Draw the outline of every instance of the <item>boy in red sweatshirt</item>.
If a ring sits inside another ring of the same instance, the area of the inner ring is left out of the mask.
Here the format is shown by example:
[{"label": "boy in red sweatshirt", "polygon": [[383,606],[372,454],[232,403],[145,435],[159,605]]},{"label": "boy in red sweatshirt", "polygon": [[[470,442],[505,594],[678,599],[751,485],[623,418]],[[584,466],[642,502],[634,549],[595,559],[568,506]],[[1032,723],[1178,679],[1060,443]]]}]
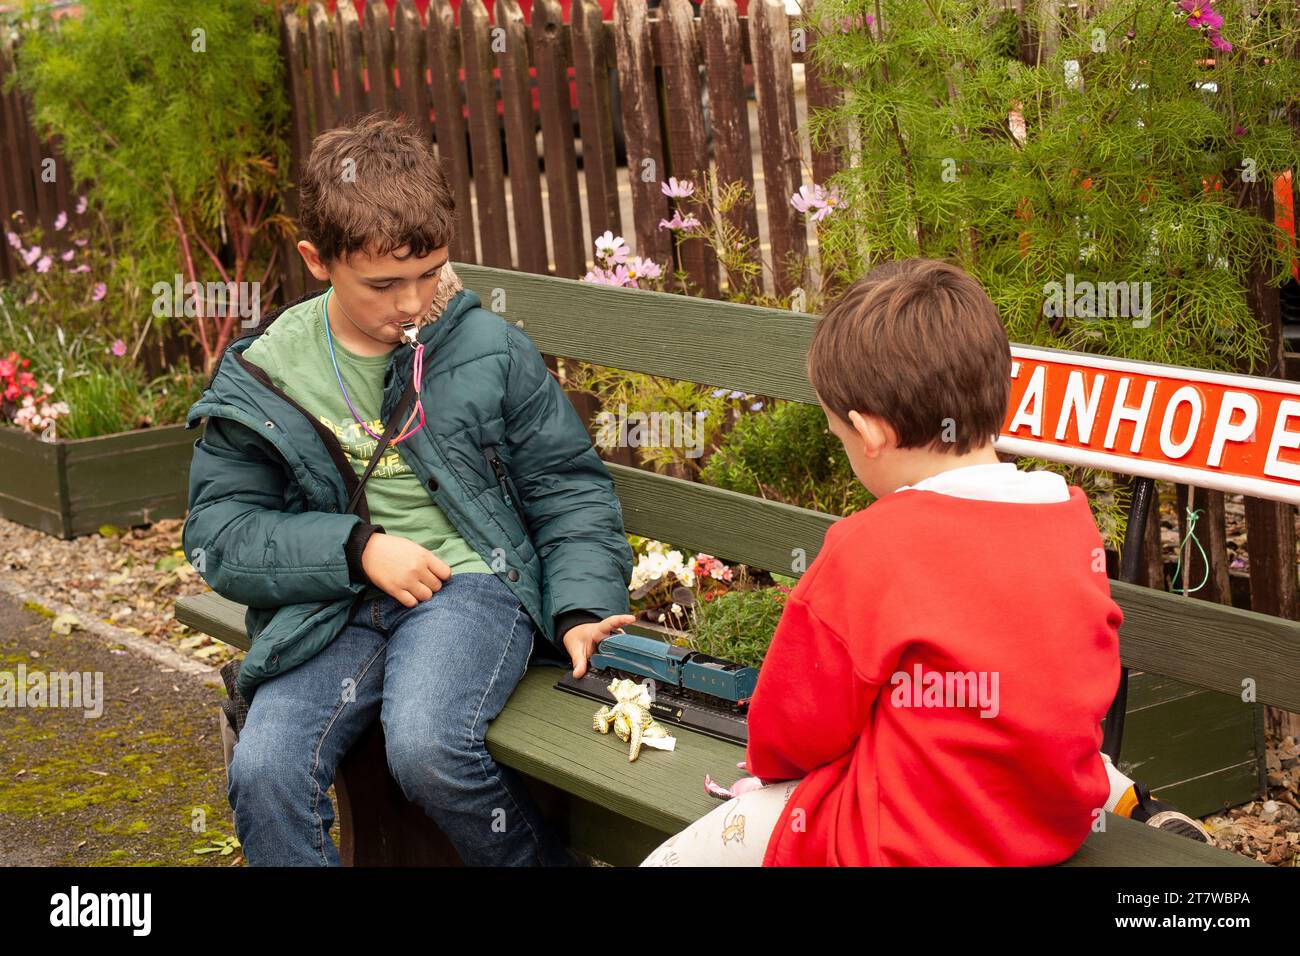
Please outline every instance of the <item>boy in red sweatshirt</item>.
[{"label": "boy in red sweatshirt", "polygon": [[792,591],[765,660],[749,710],[748,771],[729,801],[656,849],[643,865],[1032,865],[1060,863],[1078,850],[1103,807],[1113,808],[1130,784],[1099,752],[1102,719],[1118,688],[1120,608],[1111,599],[1101,540],[1083,492],[1051,472],[1024,472],[1000,462],[992,446],[1009,404],[1010,352],[1002,321],[980,285],[957,267],[937,261],[911,260],[880,267],[854,285],[817,325],[808,354],[808,376],[859,480],[880,500],[830,527],[819,555]]}]

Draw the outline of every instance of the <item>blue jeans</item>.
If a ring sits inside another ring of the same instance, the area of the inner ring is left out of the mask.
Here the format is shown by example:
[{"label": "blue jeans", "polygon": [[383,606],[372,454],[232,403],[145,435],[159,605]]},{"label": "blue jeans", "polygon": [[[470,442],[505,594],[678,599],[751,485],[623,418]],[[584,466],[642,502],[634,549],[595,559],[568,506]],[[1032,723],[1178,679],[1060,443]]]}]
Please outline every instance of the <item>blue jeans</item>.
[{"label": "blue jeans", "polygon": [[328,833],[335,817],[327,793],[341,759],[378,714],[383,726],[389,769],[404,793],[435,821],[468,865],[570,865],[573,861],[539,813],[517,773],[496,764],[485,749],[485,733],[526,671],[536,627],[506,584],[490,573],[453,574],[431,598],[409,609],[387,594],[363,602],[339,636],[307,662],[263,682],[256,690],[229,769],[229,798],[248,865],[339,865],[338,851]]}]

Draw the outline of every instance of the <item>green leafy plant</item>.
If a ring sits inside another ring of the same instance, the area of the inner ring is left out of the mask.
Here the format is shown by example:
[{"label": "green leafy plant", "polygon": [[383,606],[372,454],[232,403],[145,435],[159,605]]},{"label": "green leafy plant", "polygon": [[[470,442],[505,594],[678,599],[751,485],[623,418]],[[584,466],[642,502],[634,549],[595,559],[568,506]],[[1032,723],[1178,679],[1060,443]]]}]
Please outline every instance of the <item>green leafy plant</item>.
[{"label": "green leafy plant", "polygon": [[[75,180],[90,183],[90,195],[119,232],[119,247],[133,259],[138,285],[153,290],[159,283],[219,281],[241,291],[256,282],[260,301],[270,301],[277,283],[274,241],[290,223],[280,207],[287,180],[287,116],[274,5],[264,0],[85,0],[79,16],[63,18],[26,31],[18,51],[17,81],[33,96],[36,122],[44,134],[57,134]],[[240,310],[213,308],[200,296],[193,296],[193,306],[174,316],[202,347],[206,372],[239,328]]]},{"label": "green leafy plant", "polygon": [[[707,455],[720,441],[728,419],[738,413],[739,404],[754,397],[735,391],[712,389],[689,382],[580,362],[565,362],[565,384],[568,388],[589,392],[598,397],[605,418],[597,420],[596,443],[598,447],[612,447],[622,440],[620,429],[628,431],[629,442],[642,462],[661,473],[673,473],[680,477],[691,477],[698,474]],[[634,434],[622,424],[630,415],[655,414],[671,416],[682,428],[664,427],[657,442],[650,441],[644,429],[640,442],[630,441]],[[679,440],[678,431],[686,433],[689,428],[690,441]],[[609,425],[599,427],[602,421]]]},{"label": "green leafy plant", "polygon": [[718,487],[837,515],[848,514],[866,506],[874,499],[853,473],[839,439],[829,430],[822,408],[797,402],[777,401],[759,413],[743,415],[701,472],[701,481]]},{"label": "green leafy plant", "polygon": [[201,394],[203,384],[199,375],[190,369],[176,370],[146,382],[137,366],[121,364],[115,367],[93,367],[65,376],[58,391],[59,397],[68,404],[70,411],[59,425],[60,437],[69,439],[95,437],[141,428],[182,422],[188,409]]},{"label": "green leafy plant", "polygon": [[16,210],[4,238],[14,250],[22,271],[7,287],[7,296],[23,305],[25,328],[36,338],[46,338],[57,329],[65,336],[79,337],[81,333],[93,331],[95,337],[128,342],[131,362],[136,360],[153,324],[153,317],[143,305],[143,296],[130,255],[119,258],[111,231],[98,213],[81,226],[74,224],[68,213],[75,211],[79,216],[89,204],[82,195],[72,210],[60,211],[48,231],[38,224],[28,224],[25,212]]},{"label": "green leafy plant", "polygon": [[[1084,5],[1042,4],[1027,25],[1032,43],[1021,45],[1013,12],[976,0],[819,0],[816,9],[821,31],[812,51],[844,97],[809,118],[814,140],[855,137],[855,160],[831,178],[844,200],[823,231],[823,246],[852,278],[879,261],[918,255],[955,261],[978,278],[999,308],[1012,340],[1208,368],[1247,370],[1265,356],[1262,326],[1247,304],[1247,288],[1257,268],[1274,284],[1284,281],[1291,253],[1279,229],[1249,201],[1300,162],[1300,136],[1286,118],[1300,86],[1300,61],[1294,56],[1300,13],[1287,2],[1190,4],[1129,0]],[[1107,283],[1149,283],[1145,315],[1054,314],[1049,286],[1070,278]]]},{"label": "green leafy plant", "polygon": [[[704,243],[715,253],[724,277],[724,298],[733,302],[814,312],[824,304],[838,272],[823,255],[823,267],[812,293],[799,286],[783,296],[765,292],[762,272],[768,265],[758,252],[759,241],[737,225],[735,213],[742,204],[752,201],[752,192],[741,182],[719,183],[711,170],[698,181],[670,179],[660,187],[674,203],[672,218],[661,221],[660,228],[670,230],[680,260],[684,243]],[[566,364],[567,386],[597,395],[605,414],[623,411],[705,415],[704,449],[714,449],[731,426],[749,411],[763,409],[764,397],[580,362]],[[608,232],[595,240],[595,264],[582,281],[628,288],[664,289],[663,266],[630,254],[624,238]],[[709,454],[687,455],[680,446],[638,446],[639,459],[657,471],[696,478]],[[818,222],[831,210],[831,194],[819,189],[810,194],[807,189],[791,198],[792,204]],[[683,294],[701,295],[684,269],[674,272],[675,288]],[[805,276],[809,271],[808,256],[787,265],[791,275]],[[811,209],[805,201],[811,195],[816,197]]]},{"label": "green leafy plant", "polygon": [[93,328],[86,328],[75,334],[65,333],[62,326],[52,323],[35,335],[28,320],[33,308],[16,300],[13,288],[0,286],[0,342],[16,344],[28,360],[30,372],[53,389],[47,397],[58,409],[56,428],[48,430],[47,436],[68,439],[95,437],[139,428],[183,422],[190,407],[201,395],[206,380],[185,362],[150,380],[139,365],[126,358],[126,343],[119,339],[107,344]]},{"label": "green leafy plant", "polygon": [[230,856],[242,846],[236,837],[232,836],[215,837],[206,845],[197,846],[192,852],[196,855],[201,855],[213,853],[217,853],[222,856]]},{"label": "green leafy plant", "polygon": [[692,616],[689,644],[698,651],[753,667],[760,667],[785,607],[789,589],[779,586],[773,587],[731,591],[714,595],[710,600],[696,604]]}]

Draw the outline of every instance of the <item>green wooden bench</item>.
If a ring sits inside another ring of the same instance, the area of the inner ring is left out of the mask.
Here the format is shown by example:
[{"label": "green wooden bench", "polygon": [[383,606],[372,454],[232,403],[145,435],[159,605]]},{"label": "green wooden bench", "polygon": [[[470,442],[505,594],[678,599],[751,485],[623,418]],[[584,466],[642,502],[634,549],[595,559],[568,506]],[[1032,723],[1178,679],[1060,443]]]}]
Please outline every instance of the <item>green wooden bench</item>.
[{"label": "green wooden bench", "polygon": [[[782,399],[816,402],[802,369],[814,316],[659,293],[623,290],[510,271],[457,264],[463,282],[527,332],[542,352]],[[631,764],[624,743],[591,731],[594,703],[553,689],[560,668],[533,666],[487,734],[494,759],[523,773],[539,804],[573,848],[613,865],[634,865],[665,839],[718,805],[702,788],[705,773],[722,782],[735,779],[744,748],[674,727],[679,744],[673,753],[647,751]],[[1169,697],[1169,682],[1239,703],[1243,678],[1255,680],[1257,702],[1300,713],[1300,624],[1115,581],[1111,591],[1125,613],[1120,656],[1135,678],[1129,694],[1129,714]],[[746,564],[789,573],[795,548],[813,560],[833,516],[610,463],[628,531]],[[424,813],[404,798],[388,773],[378,721],[346,757],[336,775],[342,860],[351,865],[457,863],[456,854]],[[1102,831],[1093,833],[1067,865],[1255,865],[1242,857],[1108,814]],[[243,608],[209,592],[176,602],[177,620],[243,650],[248,647]],[[1249,726],[1258,705],[1236,704]],[[1140,681],[1146,675],[1153,682],[1145,702]],[[1246,761],[1247,777],[1257,773],[1254,755]],[[1240,744],[1250,753],[1254,737]]]}]

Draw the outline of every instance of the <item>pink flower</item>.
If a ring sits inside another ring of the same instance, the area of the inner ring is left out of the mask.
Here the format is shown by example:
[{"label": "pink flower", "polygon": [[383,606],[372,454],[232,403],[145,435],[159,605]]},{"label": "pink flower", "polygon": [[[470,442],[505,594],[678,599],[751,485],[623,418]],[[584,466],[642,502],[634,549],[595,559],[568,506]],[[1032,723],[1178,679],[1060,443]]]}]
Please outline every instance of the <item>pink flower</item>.
[{"label": "pink flower", "polygon": [[69,249],[60,255],[60,259],[65,262],[71,261],[74,257],[76,253],[74,249]]},{"label": "pink flower", "polygon": [[74,244],[79,247],[84,247],[88,244],[88,240],[83,238],[79,238],[74,240]]},{"label": "pink flower", "polygon": [[606,265],[616,265],[627,260],[629,252],[623,237],[615,235],[608,230],[600,236],[596,238],[595,243],[596,259],[605,261]]},{"label": "pink flower", "polygon": [[48,271],[51,266],[53,261],[51,256],[45,255],[40,258],[36,265],[36,271],[39,273],[44,273]]},{"label": "pink flower", "polygon": [[619,267],[625,269],[627,284],[634,288],[640,288],[637,284],[638,280],[646,280],[659,278],[662,274],[662,268],[653,261],[638,256],[628,262],[625,267]]},{"label": "pink flower", "polygon": [[[842,17],[839,21],[840,32],[845,33],[850,33],[856,24],[853,17]],[[869,27],[874,24],[874,18],[870,13],[862,16],[861,21],[862,25]]]},{"label": "pink flower", "polygon": [[616,277],[613,271],[604,269],[600,267],[595,267],[587,272],[581,281],[596,284],[621,286],[622,282]]},{"label": "pink flower", "polygon": [[1231,52],[1234,46],[1228,41],[1224,40],[1217,31],[1211,31],[1210,36],[1210,42],[1212,47],[1219,52]]},{"label": "pink flower", "polygon": [[681,212],[675,209],[671,220],[661,219],[659,225],[659,229],[665,229],[687,231],[700,227],[701,223],[692,213],[682,218]]},{"label": "pink flower", "polygon": [[119,357],[123,356],[126,352],[126,343],[120,338],[114,341],[111,347],[112,354]]},{"label": "pink flower", "polygon": [[86,196],[82,195],[78,197],[78,201],[75,210],[76,214],[80,215],[85,213],[87,206],[87,201]]},{"label": "pink flower", "polygon": [[678,180],[674,177],[669,177],[667,182],[661,184],[661,190],[665,196],[672,198],[681,199],[687,198],[694,194],[695,190],[695,186],[690,180]]},{"label": "pink flower", "polygon": [[41,255],[41,247],[35,245],[22,255],[26,265],[31,266]]},{"label": "pink flower", "polygon": [[82,263],[70,270],[73,273],[80,273],[87,272],[91,271],[89,265]]},{"label": "pink flower", "polygon": [[12,231],[8,231],[6,234],[6,238],[10,246],[21,252],[22,247],[21,243],[21,239],[18,234]]},{"label": "pink flower", "polygon": [[106,294],[106,285],[101,282],[94,285],[92,292],[91,301],[94,302],[100,301]]},{"label": "pink flower", "polygon": [[1223,25],[1223,17],[1211,9],[1211,0],[1180,0],[1179,7],[1190,15],[1186,22],[1188,26],[1199,28],[1203,26],[1215,31]]},{"label": "pink flower", "polygon": [[811,210],[810,221],[817,222],[829,215],[837,204],[842,201],[838,189],[827,190],[821,184],[805,185],[800,186],[799,193],[792,195],[790,200],[791,204],[797,211],[808,214]]},{"label": "pink flower", "polygon": [[61,211],[56,218],[53,225],[54,231],[60,231],[67,225],[67,217],[66,212]]}]

